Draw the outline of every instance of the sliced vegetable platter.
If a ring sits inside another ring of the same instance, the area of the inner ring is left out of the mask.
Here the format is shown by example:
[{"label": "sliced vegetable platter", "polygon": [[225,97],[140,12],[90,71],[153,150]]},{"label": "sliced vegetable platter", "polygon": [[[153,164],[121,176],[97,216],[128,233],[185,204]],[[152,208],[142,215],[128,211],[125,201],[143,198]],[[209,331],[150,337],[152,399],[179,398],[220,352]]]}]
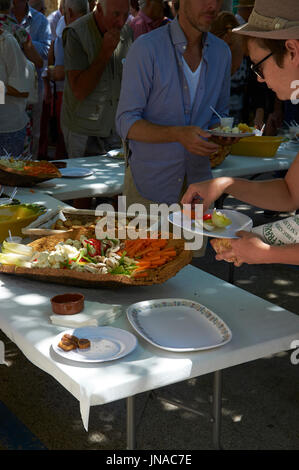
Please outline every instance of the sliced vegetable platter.
[{"label": "sliced vegetable platter", "polygon": [[107,287],[161,284],[172,277],[191,261],[192,257],[191,252],[184,249],[184,240],[171,238],[166,240],[159,233],[157,238],[147,238],[132,240],[123,240],[106,238],[102,240],[97,239],[93,230],[84,227],[69,232],[41,238],[27,245],[21,245],[4,242],[0,256],[0,272],[26,277],[42,281],[85,287]]}]

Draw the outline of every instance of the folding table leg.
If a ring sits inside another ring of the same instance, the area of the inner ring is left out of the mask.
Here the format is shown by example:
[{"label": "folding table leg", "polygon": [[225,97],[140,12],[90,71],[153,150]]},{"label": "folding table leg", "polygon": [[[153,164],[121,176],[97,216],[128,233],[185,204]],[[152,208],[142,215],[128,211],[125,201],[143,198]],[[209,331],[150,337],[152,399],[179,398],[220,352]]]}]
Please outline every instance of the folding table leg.
[{"label": "folding table leg", "polygon": [[222,374],[221,370],[214,372],[213,396],[213,428],[212,435],[214,448],[220,450],[221,448],[220,440],[221,428],[221,420],[222,398]]},{"label": "folding table leg", "polygon": [[132,396],[127,398],[127,450],[135,450],[136,448],[136,427],[135,406],[135,398],[136,397]]}]

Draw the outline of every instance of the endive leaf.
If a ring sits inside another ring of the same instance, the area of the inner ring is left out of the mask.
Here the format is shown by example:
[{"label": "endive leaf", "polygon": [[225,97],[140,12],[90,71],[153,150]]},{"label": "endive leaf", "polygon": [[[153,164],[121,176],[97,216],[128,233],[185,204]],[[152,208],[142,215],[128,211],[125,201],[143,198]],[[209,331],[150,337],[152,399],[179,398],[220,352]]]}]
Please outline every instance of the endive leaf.
[{"label": "endive leaf", "polygon": [[31,256],[33,255],[33,248],[27,245],[20,244],[18,243],[8,242],[4,240],[2,246],[2,253],[13,253],[22,255]]}]

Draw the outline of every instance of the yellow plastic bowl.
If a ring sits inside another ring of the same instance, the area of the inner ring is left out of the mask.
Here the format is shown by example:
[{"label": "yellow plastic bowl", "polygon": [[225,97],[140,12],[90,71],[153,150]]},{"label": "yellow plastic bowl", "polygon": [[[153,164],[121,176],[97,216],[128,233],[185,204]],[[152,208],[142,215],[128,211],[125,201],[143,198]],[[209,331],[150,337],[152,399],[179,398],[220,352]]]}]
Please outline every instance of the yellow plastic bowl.
[{"label": "yellow plastic bowl", "polygon": [[21,230],[35,220],[44,212],[39,210],[28,207],[25,205],[19,204],[21,205],[6,205],[0,206],[0,242],[6,239],[9,235],[9,229],[12,236],[23,236]]},{"label": "yellow plastic bowl", "polygon": [[252,136],[254,137],[243,138],[237,143],[232,146],[231,155],[250,156],[268,158],[275,156],[278,149],[283,140],[283,137]]}]

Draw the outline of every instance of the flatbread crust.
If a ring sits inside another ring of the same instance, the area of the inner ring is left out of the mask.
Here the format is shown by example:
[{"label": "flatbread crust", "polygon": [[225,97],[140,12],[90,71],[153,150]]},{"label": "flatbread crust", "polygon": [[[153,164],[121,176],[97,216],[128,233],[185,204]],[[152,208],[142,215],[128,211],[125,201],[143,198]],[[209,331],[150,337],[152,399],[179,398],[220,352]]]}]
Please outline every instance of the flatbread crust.
[{"label": "flatbread crust", "polygon": [[[232,249],[230,239],[220,238],[222,239],[218,238],[216,239],[212,239],[210,242],[213,248],[217,254],[220,254],[227,251]],[[232,262],[233,263],[237,261],[237,257],[233,257],[225,260],[228,262]]]}]

